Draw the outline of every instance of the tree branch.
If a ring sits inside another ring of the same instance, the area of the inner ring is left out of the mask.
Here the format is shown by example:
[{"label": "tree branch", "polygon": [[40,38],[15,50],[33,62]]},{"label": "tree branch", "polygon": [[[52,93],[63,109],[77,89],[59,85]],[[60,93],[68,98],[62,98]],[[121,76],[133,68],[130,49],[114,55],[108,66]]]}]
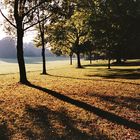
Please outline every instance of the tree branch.
[{"label": "tree branch", "polygon": [[16,25],[15,25],[5,16],[1,10],[0,8],[0,11],[1,15],[5,18],[8,23],[14,27],[17,28]]},{"label": "tree branch", "polygon": [[46,17],[41,20],[36,22],[37,23],[34,23],[31,25],[25,28],[24,31],[25,31],[32,27],[36,25],[40,22],[42,22],[46,20],[47,19],[53,15],[51,13],[50,15]]},{"label": "tree branch", "polygon": [[74,36],[73,36],[69,34],[67,34],[69,38],[70,37],[72,40],[76,41],[75,40]]},{"label": "tree branch", "polygon": [[24,14],[23,13],[23,17],[27,16],[31,11],[35,9],[47,1],[44,0],[43,1],[36,5],[30,9]]}]

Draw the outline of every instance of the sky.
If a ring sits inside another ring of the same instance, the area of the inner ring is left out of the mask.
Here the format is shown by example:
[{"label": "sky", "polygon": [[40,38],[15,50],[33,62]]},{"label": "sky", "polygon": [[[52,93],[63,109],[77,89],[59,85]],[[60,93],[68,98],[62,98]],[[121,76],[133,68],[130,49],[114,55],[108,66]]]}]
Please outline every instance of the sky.
[{"label": "sky", "polygon": [[[33,42],[33,40],[35,36],[35,32],[32,31],[28,32],[30,31],[26,32],[24,35],[24,37],[23,41],[28,43],[29,42]],[[3,21],[4,19],[2,15],[0,13],[0,40],[5,37],[8,36],[3,30],[3,26],[4,22]],[[4,11],[3,12],[6,16],[6,12]]]}]

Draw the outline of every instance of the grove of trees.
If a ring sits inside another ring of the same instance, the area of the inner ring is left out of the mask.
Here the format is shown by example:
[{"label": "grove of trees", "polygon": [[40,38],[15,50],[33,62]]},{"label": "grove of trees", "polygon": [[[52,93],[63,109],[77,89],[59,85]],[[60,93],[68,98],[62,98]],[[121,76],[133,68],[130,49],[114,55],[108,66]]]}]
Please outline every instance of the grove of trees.
[{"label": "grove of trees", "polygon": [[60,55],[62,54],[69,55],[71,59],[71,65],[72,63],[72,56],[74,53],[77,57],[77,67],[80,68],[82,67],[80,60],[80,54],[88,54],[90,59],[90,60],[98,54],[98,58],[108,59],[108,68],[110,68],[110,63],[112,59],[116,59],[116,63],[121,63],[121,61],[130,58],[140,58],[140,27],[139,29],[140,21],[140,1],[138,0],[77,0],[5,0],[0,4],[8,10],[8,16],[5,16],[1,9],[0,12],[7,22],[6,29],[16,35],[17,43],[17,58],[19,66],[20,82],[24,84],[28,83],[24,59],[23,44],[23,40],[24,32],[29,29],[33,28],[38,31],[35,41],[36,46],[42,46],[43,74],[47,74],[46,69],[45,50],[45,46],[48,42],[54,54]]}]

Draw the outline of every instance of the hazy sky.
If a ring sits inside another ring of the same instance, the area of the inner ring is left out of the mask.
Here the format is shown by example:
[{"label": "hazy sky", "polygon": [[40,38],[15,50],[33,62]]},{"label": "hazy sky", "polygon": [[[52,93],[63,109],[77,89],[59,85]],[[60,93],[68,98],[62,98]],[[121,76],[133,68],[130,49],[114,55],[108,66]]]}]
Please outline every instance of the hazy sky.
[{"label": "hazy sky", "polygon": [[[24,38],[24,42],[32,42],[35,36],[35,32],[31,31],[33,32],[29,31],[31,32],[27,31],[29,32],[25,33]],[[3,24],[3,18],[1,14],[0,15],[0,40],[3,38],[7,36],[5,32],[3,30],[3,26],[4,22]],[[3,12],[6,16],[6,12],[4,11]]]}]

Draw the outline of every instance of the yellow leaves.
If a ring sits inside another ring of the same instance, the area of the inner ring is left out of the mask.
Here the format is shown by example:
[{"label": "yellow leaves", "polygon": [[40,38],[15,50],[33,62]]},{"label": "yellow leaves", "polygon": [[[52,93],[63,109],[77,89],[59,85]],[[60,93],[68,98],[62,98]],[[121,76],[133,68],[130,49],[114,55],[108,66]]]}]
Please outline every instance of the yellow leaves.
[{"label": "yellow leaves", "polygon": [[[22,139],[35,138],[39,139],[56,138],[64,138],[75,139],[78,137],[88,139],[98,138],[99,139],[103,138],[116,139],[138,139],[138,132],[134,130],[125,128],[124,126],[118,125],[102,118],[97,115],[86,110],[82,108],[76,106],[72,104],[54,97],[47,92],[43,91],[23,85],[17,83],[17,74],[13,74],[9,75],[0,75],[0,85],[2,85],[2,88],[0,88],[0,127],[2,122],[6,121],[12,139]],[[139,85],[135,85],[134,83],[130,84],[130,80],[126,80],[122,82],[121,80],[117,79],[113,81],[110,79],[107,80],[95,77],[90,77],[86,76],[90,73],[92,75],[99,71],[99,67],[97,70],[95,67],[87,67],[84,69],[76,69],[73,67],[67,66],[63,66],[63,68],[57,67],[48,71],[50,75],[44,76],[40,75],[36,72],[28,73],[29,78],[32,84],[48,89],[55,92],[55,94],[60,94],[80,102],[88,104],[93,107],[99,108],[105,111],[111,112],[128,120],[131,120],[138,123],[138,116],[139,110],[133,107],[138,105],[137,99],[135,103],[134,100],[139,97],[138,93],[140,92]]]}]

